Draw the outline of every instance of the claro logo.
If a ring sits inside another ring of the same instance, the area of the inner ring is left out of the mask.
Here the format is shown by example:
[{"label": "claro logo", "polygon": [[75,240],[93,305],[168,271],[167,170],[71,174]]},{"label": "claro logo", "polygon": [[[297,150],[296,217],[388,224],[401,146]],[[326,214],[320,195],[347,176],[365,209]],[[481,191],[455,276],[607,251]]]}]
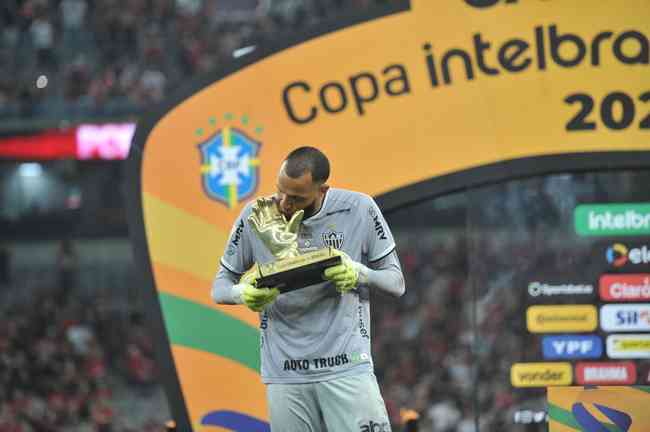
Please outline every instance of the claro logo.
[{"label": "claro logo", "polygon": [[608,274],[600,276],[599,285],[599,292],[601,300],[616,301],[650,301],[650,274]]}]

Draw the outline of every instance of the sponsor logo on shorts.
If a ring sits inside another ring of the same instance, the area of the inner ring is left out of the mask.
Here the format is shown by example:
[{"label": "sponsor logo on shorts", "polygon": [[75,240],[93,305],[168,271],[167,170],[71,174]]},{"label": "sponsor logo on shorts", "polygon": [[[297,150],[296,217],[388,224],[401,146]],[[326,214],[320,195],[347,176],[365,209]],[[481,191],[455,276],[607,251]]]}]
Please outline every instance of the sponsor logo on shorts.
[{"label": "sponsor logo on shorts", "polygon": [[565,362],[559,362],[555,363],[549,362],[547,363],[516,363],[511,366],[511,384],[515,387],[536,387],[559,386],[571,385],[573,379],[571,363]]},{"label": "sponsor logo on shorts", "polygon": [[526,314],[528,330],[533,333],[590,332],[596,329],[597,325],[597,311],[595,306],[591,305],[556,305],[552,306],[536,305],[528,308]]},{"label": "sponsor logo on shorts", "polygon": [[599,292],[601,300],[614,301],[646,301],[650,300],[650,274],[608,274],[600,276],[599,285]]}]

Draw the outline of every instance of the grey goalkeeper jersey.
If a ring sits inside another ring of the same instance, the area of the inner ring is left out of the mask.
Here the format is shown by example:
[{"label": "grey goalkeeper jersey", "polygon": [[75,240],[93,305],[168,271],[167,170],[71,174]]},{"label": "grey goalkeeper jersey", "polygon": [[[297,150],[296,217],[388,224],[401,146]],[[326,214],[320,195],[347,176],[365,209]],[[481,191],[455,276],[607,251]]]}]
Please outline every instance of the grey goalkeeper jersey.
[{"label": "grey goalkeeper jersey", "polygon": [[[360,286],[344,295],[339,294],[332,282],[325,282],[280,295],[260,315],[261,376],[264,383],[294,383],[315,382],[372,370],[370,335],[370,315],[368,287]],[[368,266],[392,253],[395,248],[394,239],[384,218],[373,199],[365,194],[339,189],[329,188],[320,211],[302,222],[299,233],[299,248],[302,253],[328,246],[332,246],[345,252],[354,260]],[[241,275],[256,262],[263,264],[272,260],[273,256],[253,232],[247,219],[251,212],[252,203],[248,203],[235,223],[221,263],[227,270]]]}]

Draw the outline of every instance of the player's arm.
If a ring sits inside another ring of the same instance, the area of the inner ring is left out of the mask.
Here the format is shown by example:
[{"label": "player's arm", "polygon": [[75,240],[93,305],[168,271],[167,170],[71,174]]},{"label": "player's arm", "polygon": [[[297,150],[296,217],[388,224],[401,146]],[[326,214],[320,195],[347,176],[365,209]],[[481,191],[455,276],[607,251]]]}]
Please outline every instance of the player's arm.
[{"label": "player's arm", "polygon": [[405,281],[396,251],[394,249],[386,256],[376,261],[369,263],[368,267],[361,265],[359,281],[363,284],[365,283],[370,289],[375,289],[395,297],[401,297],[405,292]]},{"label": "player's arm", "polygon": [[238,217],[234,224],[227,244],[220,261],[220,267],[213,281],[211,295],[215,302],[222,304],[244,304],[252,310],[259,312],[268,304],[272,302],[279,293],[278,289],[271,289],[264,287],[258,287],[256,282],[257,266],[254,261],[254,256],[251,238],[252,234],[248,219],[251,207],[247,206]]},{"label": "player's arm", "polygon": [[351,259],[348,255],[341,251],[336,251],[341,257],[343,261],[339,265],[326,269],[324,273],[325,278],[335,283],[336,288],[339,292],[344,293],[352,289],[360,287],[367,287],[372,290],[377,290],[395,297],[399,297],[404,294],[405,290],[404,278],[401,269],[395,250],[393,249],[388,255],[370,263],[369,266],[364,265]]}]

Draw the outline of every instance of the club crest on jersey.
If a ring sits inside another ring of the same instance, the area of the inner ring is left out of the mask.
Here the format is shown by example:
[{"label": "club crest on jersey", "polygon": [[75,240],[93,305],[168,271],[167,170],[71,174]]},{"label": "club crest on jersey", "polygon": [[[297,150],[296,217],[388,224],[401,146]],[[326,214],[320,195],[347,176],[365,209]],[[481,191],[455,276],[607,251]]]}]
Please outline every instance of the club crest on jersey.
[{"label": "club crest on jersey", "polygon": [[230,208],[234,208],[239,203],[252,196],[257,188],[259,180],[259,161],[257,157],[261,144],[248,136],[240,130],[227,126],[222,128],[198,146],[201,156],[201,172],[203,188],[207,196],[226,205]]},{"label": "club crest on jersey", "polygon": [[339,250],[342,248],[344,241],[344,236],[343,232],[330,231],[322,232],[322,239],[325,246],[331,247]]}]

